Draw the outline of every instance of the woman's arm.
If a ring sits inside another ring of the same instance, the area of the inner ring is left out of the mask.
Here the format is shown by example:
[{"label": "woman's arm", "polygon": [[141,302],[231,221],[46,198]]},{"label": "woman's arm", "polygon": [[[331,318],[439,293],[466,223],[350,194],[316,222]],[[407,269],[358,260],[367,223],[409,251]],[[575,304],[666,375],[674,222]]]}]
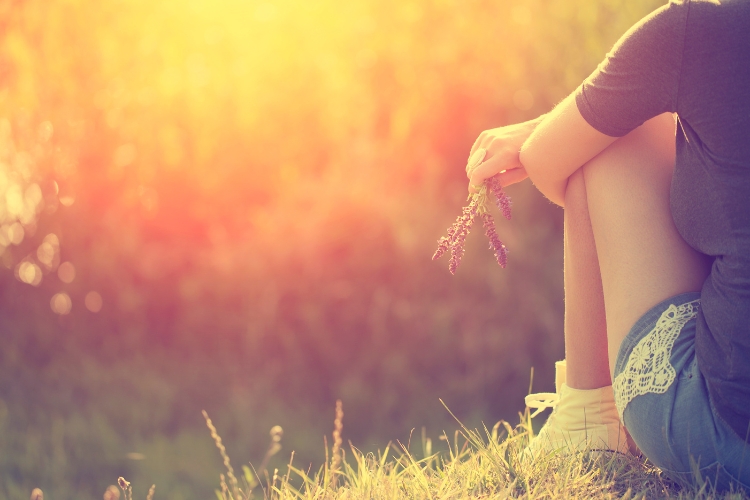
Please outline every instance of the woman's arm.
[{"label": "woman's arm", "polygon": [[482,132],[470,152],[470,156],[480,147],[487,149],[487,159],[472,171],[468,172],[470,192],[475,192],[485,179],[499,174],[501,185],[506,186],[519,182],[529,177],[538,189],[553,202],[563,207],[568,176],[617,139],[601,133],[588,124],[577,109],[574,97],[570,96],[558,105],[552,112],[527,122],[489,130]]},{"label": "woman's arm", "polygon": [[577,107],[574,94],[563,101],[538,124],[522,146],[519,155],[520,163],[536,187],[549,199],[560,206],[564,206],[565,192],[568,178],[578,169],[617,139],[597,131],[584,119]]},{"label": "woman's arm", "polygon": [[665,112],[676,112],[685,33],[689,2],[670,2],[647,16],[629,30],[617,43],[605,60],[579,88],[542,119],[484,132],[473,148],[485,147],[488,158],[472,172],[470,186],[478,186],[485,179],[499,173],[501,184],[508,185],[522,180],[528,175],[539,190],[553,202],[562,206],[568,178],[578,169],[616,140],[655,116]]}]

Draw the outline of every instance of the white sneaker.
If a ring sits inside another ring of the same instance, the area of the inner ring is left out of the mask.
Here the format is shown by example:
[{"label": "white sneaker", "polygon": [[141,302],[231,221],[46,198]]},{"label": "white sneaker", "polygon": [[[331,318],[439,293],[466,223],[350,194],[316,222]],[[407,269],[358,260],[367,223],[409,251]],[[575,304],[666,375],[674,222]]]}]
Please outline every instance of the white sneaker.
[{"label": "white sneaker", "polygon": [[625,453],[629,452],[627,436],[615,406],[612,385],[592,390],[583,390],[570,388],[564,383],[566,367],[564,360],[556,363],[556,393],[547,393],[531,394],[526,397],[526,406],[537,409],[531,416],[532,418],[547,408],[554,409],[539,434],[532,439],[524,451],[524,455],[534,457],[556,451],[571,452],[586,450],[609,450]]}]

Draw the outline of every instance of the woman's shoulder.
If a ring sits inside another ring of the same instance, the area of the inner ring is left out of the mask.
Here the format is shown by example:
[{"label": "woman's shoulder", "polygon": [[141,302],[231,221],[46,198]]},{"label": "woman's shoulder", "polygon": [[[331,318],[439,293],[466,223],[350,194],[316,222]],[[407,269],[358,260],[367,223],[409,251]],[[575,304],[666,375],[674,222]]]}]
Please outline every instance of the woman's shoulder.
[{"label": "woman's shoulder", "polygon": [[[677,7],[683,7],[689,9],[689,19],[691,23],[711,22],[711,23],[719,21],[732,24],[743,25],[747,30],[747,23],[750,18],[750,0],[670,0],[670,5],[673,4]],[[725,26],[714,26],[720,29]]]}]

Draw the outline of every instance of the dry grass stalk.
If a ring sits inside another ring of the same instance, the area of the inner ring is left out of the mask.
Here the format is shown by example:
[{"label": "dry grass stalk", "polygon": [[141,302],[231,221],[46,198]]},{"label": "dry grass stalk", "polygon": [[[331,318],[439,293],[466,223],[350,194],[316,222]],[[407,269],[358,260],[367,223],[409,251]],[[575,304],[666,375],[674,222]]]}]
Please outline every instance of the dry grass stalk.
[{"label": "dry grass stalk", "polygon": [[118,477],[118,486],[122,489],[125,500],[132,500],[132,488],[129,482],[122,477]]},{"label": "dry grass stalk", "polygon": [[270,443],[263,460],[258,470],[262,473],[262,472],[266,470],[270,458],[276,454],[280,451],[282,447],[280,443],[283,436],[283,429],[280,425],[276,425],[271,428],[270,433]]},{"label": "dry grass stalk", "polygon": [[220,474],[220,485],[222,493],[222,497],[226,499],[229,494],[229,490],[227,485],[226,482],[224,474],[222,474],[224,473]]},{"label": "dry grass stalk", "polygon": [[334,484],[337,480],[337,475],[340,471],[342,459],[342,451],[341,447],[342,443],[341,432],[343,428],[343,416],[342,401],[337,399],[336,404],[334,424],[334,430],[332,434],[333,440],[331,463],[331,467],[330,469]]},{"label": "dry grass stalk", "polygon": [[150,488],[147,495],[147,500],[153,500],[154,495],[155,491],[155,484],[153,484]]},{"label": "dry grass stalk", "polygon": [[225,448],[217,431],[206,411],[204,409],[202,413],[206,421],[208,427],[217,447],[218,448],[223,459],[224,464],[227,470],[227,476],[229,480],[229,485],[231,489],[232,498],[240,498],[238,483]]},{"label": "dry grass stalk", "polygon": [[291,453],[291,455],[290,460],[287,469],[287,474],[285,478],[285,483],[288,484],[289,482],[290,477],[292,469],[292,466],[294,458],[294,449]]}]

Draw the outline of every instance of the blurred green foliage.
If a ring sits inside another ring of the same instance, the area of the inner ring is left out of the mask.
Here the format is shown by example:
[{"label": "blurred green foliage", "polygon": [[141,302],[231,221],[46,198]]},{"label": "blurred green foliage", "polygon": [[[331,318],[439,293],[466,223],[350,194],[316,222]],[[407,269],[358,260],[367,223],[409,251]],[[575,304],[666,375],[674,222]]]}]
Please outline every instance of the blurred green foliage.
[{"label": "blurred green foliage", "polygon": [[[536,389],[552,387],[552,361],[562,357],[562,264],[561,213],[526,184],[510,188],[515,217],[498,228],[510,252],[508,269],[499,270],[480,233],[471,235],[457,277],[449,276],[446,261],[430,262],[436,241],[459,212],[466,193],[464,162],[474,138],[484,129],[528,119],[546,111],[576,87],[631,24],[659,4],[653,0],[393,0],[321,1],[0,0],[0,114],[8,123],[3,170],[12,183],[40,186],[43,199],[23,224],[25,238],[3,250],[0,277],[0,498],[20,498],[40,486],[49,499],[97,499],[119,474],[144,487],[156,482],[160,498],[210,498],[221,466],[199,410],[208,410],[236,462],[261,462],[273,424],[284,427],[283,449],[270,466],[280,466],[294,449],[298,466],[323,460],[323,436],[330,433],[335,399],[344,401],[344,437],[364,451],[396,439],[408,441],[411,429],[425,426],[432,437],[456,427],[437,399],[441,398],[469,426],[516,418],[534,365]],[[59,238],[56,260],[46,267],[38,262],[39,248],[49,233]],[[18,279],[22,262],[36,263],[44,276],[35,287]],[[57,315],[50,309],[50,297],[62,291],[72,299],[71,314]],[[61,281],[55,271],[61,261],[71,261],[77,271],[71,283]],[[83,304],[90,290],[104,298],[102,310],[93,314]],[[20,157],[34,165],[24,177],[16,167]]]}]

